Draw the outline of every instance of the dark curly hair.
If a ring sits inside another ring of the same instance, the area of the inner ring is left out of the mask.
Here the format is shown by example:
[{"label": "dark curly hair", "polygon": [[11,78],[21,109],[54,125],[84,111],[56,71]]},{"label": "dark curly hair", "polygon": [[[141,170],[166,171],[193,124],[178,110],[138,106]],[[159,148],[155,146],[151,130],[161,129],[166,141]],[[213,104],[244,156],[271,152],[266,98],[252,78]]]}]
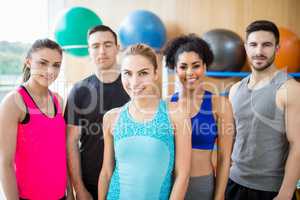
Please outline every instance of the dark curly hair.
[{"label": "dark curly hair", "polygon": [[193,52],[197,53],[200,58],[202,59],[204,63],[208,66],[213,62],[213,54],[210,48],[208,43],[199,37],[195,34],[191,34],[187,35],[184,35],[177,37],[172,40],[169,41],[163,51],[164,56],[165,54],[166,67],[173,69],[175,68],[178,58],[179,55],[184,52]]}]

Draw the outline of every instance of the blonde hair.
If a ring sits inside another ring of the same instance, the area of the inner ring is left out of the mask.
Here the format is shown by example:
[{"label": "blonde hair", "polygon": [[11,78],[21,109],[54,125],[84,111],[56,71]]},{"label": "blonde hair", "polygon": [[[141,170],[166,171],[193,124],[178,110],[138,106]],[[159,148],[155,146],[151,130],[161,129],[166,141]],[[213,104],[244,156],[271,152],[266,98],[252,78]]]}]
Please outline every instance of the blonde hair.
[{"label": "blonde hair", "polygon": [[155,51],[149,46],[148,45],[139,43],[139,44],[132,45],[126,48],[124,52],[122,57],[124,58],[131,55],[139,55],[144,57],[151,62],[151,63],[154,67],[154,71],[156,71],[158,67],[157,58]]}]

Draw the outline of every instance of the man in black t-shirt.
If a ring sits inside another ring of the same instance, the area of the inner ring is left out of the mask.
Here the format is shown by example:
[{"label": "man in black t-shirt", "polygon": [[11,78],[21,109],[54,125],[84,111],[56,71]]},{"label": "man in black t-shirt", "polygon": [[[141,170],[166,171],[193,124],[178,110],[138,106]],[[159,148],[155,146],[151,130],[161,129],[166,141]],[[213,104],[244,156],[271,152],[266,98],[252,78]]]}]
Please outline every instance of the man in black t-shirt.
[{"label": "man in black t-shirt", "polygon": [[82,200],[97,200],[97,190],[98,178],[102,165],[104,144],[103,140],[102,123],[103,115],[110,109],[124,105],[130,99],[124,90],[121,83],[120,73],[116,63],[116,58],[119,47],[117,43],[117,37],[115,32],[107,26],[101,25],[95,27],[88,32],[89,53],[92,61],[96,68],[96,73],[75,84],[70,93],[68,98],[64,117],[68,125],[67,134],[68,167],[72,184],[75,190],[76,198]]}]

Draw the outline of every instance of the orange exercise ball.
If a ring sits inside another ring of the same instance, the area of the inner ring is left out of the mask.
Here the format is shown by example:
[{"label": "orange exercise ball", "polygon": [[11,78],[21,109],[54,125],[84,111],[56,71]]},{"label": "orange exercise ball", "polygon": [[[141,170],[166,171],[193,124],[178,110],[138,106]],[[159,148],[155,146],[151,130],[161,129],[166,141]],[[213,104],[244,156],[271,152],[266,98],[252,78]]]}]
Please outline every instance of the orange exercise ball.
[{"label": "orange exercise ball", "polygon": [[286,68],[289,73],[292,73],[300,71],[300,38],[294,33],[285,28],[281,27],[279,27],[280,37],[280,47],[276,57],[275,62],[276,65],[279,69]]},{"label": "orange exercise ball", "polygon": [[241,70],[243,72],[251,72],[251,67],[248,61],[247,59],[244,65]]}]

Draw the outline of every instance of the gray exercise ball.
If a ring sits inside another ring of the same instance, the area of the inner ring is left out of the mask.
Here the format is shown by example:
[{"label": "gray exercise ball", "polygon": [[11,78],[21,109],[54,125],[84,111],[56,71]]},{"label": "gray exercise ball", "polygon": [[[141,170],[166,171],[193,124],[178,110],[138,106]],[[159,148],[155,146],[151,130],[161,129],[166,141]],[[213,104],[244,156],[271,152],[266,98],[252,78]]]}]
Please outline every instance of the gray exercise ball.
[{"label": "gray exercise ball", "polygon": [[216,71],[220,72],[225,71],[232,71],[237,72],[241,70],[245,63],[246,59],[246,54],[243,41],[240,36],[232,31],[224,29],[214,29],[205,33],[202,37],[209,45],[214,55],[214,59],[212,64],[208,67],[207,71]]}]

